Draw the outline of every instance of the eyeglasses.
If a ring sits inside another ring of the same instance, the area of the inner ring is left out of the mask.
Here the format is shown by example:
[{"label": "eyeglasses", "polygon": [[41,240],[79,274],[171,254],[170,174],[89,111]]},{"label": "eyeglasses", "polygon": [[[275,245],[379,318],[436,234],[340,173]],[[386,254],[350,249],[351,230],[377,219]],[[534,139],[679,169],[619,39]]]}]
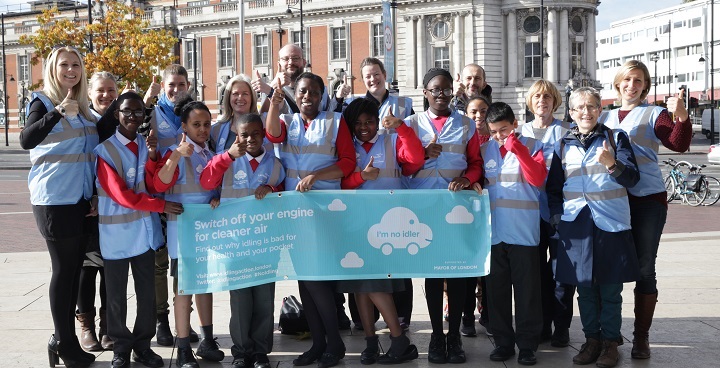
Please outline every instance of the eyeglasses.
[{"label": "eyeglasses", "polygon": [[570,110],[577,112],[587,111],[588,112],[595,112],[599,109],[598,106],[591,105],[587,105],[583,106],[579,106]]},{"label": "eyeglasses", "polygon": [[120,113],[125,117],[129,117],[134,116],[140,118],[144,117],[145,113],[143,110],[120,110]]},{"label": "eyeglasses", "polygon": [[451,95],[453,91],[452,88],[447,88],[445,89],[436,89],[426,90],[434,97],[440,97],[438,96],[442,93],[446,97]]},{"label": "eyeglasses", "polygon": [[280,57],[280,60],[284,62],[297,62],[302,60],[302,57],[300,56],[293,56],[289,57]]}]

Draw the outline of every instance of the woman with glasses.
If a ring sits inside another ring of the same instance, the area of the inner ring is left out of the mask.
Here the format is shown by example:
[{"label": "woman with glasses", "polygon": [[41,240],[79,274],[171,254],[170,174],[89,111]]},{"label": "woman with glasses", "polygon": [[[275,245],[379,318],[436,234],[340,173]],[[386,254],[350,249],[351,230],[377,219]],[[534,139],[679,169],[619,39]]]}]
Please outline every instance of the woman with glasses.
[{"label": "woman with glasses", "polygon": [[[574,287],[556,282],[553,276],[553,264],[556,258],[557,240],[552,236],[555,232],[549,223],[549,212],[546,192],[541,188],[540,195],[540,242],[538,249],[541,259],[541,292],[543,312],[543,327],[541,335],[541,340],[551,340],[551,345],[555,347],[566,347],[569,343],[569,328],[572,320]],[[562,103],[562,96],[553,83],[546,80],[537,80],[530,88],[526,96],[527,108],[535,115],[532,121],[523,125],[521,131],[522,136],[536,139],[542,143],[546,166],[549,169],[556,142],[562,138],[570,127],[570,123],[554,118],[554,114]]]},{"label": "woman with glasses", "polygon": [[692,126],[682,98],[668,97],[667,108],[645,104],[645,99],[649,92],[651,83],[649,71],[641,61],[629,60],[618,71],[612,83],[623,105],[618,109],[612,110],[606,115],[604,124],[613,129],[625,131],[630,138],[633,150],[637,158],[640,175],[640,180],[636,186],[628,189],[631,215],[632,234],[640,264],[641,277],[635,287],[635,318],[632,357],[636,359],[646,359],[650,358],[649,339],[649,330],[651,326],[658,295],[655,265],[660,240],[667,216],[667,197],[662,175],[658,162],[658,151],[661,144],[671,150],[677,152],[685,152],[689,147],[692,136]]},{"label": "woman with glasses", "polygon": [[95,356],[82,350],[75,332],[75,308],[78,297],[79,279],[91,226],[86,217],[97,215],[96,204],[97,198],[94,194],[94,159],[93,150],[98,143],[95,119],[89,108],[87,80],[82,57],[76,49],[71,47],[60,47],[54,49],[47,58],[43,72],[44,90],[32,93],[31,100],[27,113],[27,124],[20,134],[21,148],[29,149],[32,166],[29,173],[28,182],[34,214],[39,231],[45,239],[52,263],[52,273],[49,289],[50,308],[54,324],[54,332],[48,343],[49,362],[52,367],[61,357],[66,367],[86,367],[95,360]]},{"label": "woman with glasses", "polygon": [[[472,184],[478,182],[481,176],[480,144],[474,121],[450,108],[450,102],[453,97],[453,78],[445,69],[431,68],[423,78],[423,93],[427,110],[408,117],[405,121],[416,133],[425,148],[425,164],[415,175],[403,177],[404,187],[411,189],[447,189],[451,191],[458,191],[470,188]],[[432,327],[432,333],[428,353],[428,360],[432,363],[463,363],[466,359],[462,346],[460,331],[461,318],[465,300],[466,278],[426,278],[425,283],[427,305]],[[447,280],[447,290],[449,309],[449,330],[446,338],[443,326],[443,280]],[[453,244],[441,244],[450,250]]]},{"label": "woman with glasses", "polygon": [[557,256],[556,281],[571,285],[577,285],[579,309],[586,341],[581,350],[573,359],[573,363],[583,365],[595,362],[598,367],[615,367],[619,357],[617,346],[621,342],[622,296],[623,283],[638,280],[639,268],[630,226],[630,210],[626,188],[631,188],[638,183],[639,177],[634,153],[627,135],[621,130],[612,130],[598,122],[601,95],[595,89],[584,87],[574,91],[570,97],[571,115],[576,124],[561,140],[553,156],[546,187],[552,217],[551,222],[557,229],[560,238]]}]

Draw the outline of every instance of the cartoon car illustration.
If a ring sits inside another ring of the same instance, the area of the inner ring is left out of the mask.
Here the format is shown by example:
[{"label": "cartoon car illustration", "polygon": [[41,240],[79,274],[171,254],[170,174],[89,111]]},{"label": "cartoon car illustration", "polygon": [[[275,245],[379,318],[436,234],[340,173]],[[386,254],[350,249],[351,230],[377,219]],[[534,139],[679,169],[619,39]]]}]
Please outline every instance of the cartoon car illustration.
[{"label": "cartoon car illustration", "polygon": [[381,249],[383,254],[390,255],[394,249],[407,249],[409,254],[414,255],[418,253],[419,249],[427,247],[432,242],[432,231],[430,227],[425,224],[421,223],[415,213],[404,207],[395,207],[387,211],[383,216],[379,224],[372,225],[368,231],[368,241],[374,248]]}]

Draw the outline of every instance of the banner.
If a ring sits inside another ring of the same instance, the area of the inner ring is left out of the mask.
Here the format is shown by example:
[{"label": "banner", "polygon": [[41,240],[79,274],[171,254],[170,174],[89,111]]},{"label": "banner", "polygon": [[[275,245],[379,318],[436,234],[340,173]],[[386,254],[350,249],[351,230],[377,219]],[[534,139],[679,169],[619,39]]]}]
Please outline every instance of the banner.
[{"label": "banner", "polygon": [[386,79],[390,84],[395,78],[395,33],[391,11],[391,5],[389,1],[383,1],[382,6],[382,14],[384,38],[384,62],[383,62],[386,72]]},{"label": "banner", "polygon": [[469,191],[453,192],[446,190],[323,190],[304,193],[292,191],[269,194],[260,201],[251,196],[224,202],[214,210],[208,205],[184,205],[186,211],[178,217],[179,241],[179,294],[195,294],[237,289],[282,280],[331,280],[426,277],[468,277],[486,275],[489,271],[490,235],[490,212],[488,196]]}]

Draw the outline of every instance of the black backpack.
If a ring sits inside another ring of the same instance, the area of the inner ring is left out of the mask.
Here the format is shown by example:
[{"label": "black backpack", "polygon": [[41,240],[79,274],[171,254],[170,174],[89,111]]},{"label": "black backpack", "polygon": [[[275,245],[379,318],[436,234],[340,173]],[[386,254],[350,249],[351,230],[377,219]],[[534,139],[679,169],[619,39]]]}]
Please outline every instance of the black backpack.
[{"label": "black backpack", "polygon": [[279,323],[279,328],[282,334],[293,335],[302,334],[309,331],[308,323],[304,314],[302,304],[292,295],[283,298],[283,300],[280,312]]}]

